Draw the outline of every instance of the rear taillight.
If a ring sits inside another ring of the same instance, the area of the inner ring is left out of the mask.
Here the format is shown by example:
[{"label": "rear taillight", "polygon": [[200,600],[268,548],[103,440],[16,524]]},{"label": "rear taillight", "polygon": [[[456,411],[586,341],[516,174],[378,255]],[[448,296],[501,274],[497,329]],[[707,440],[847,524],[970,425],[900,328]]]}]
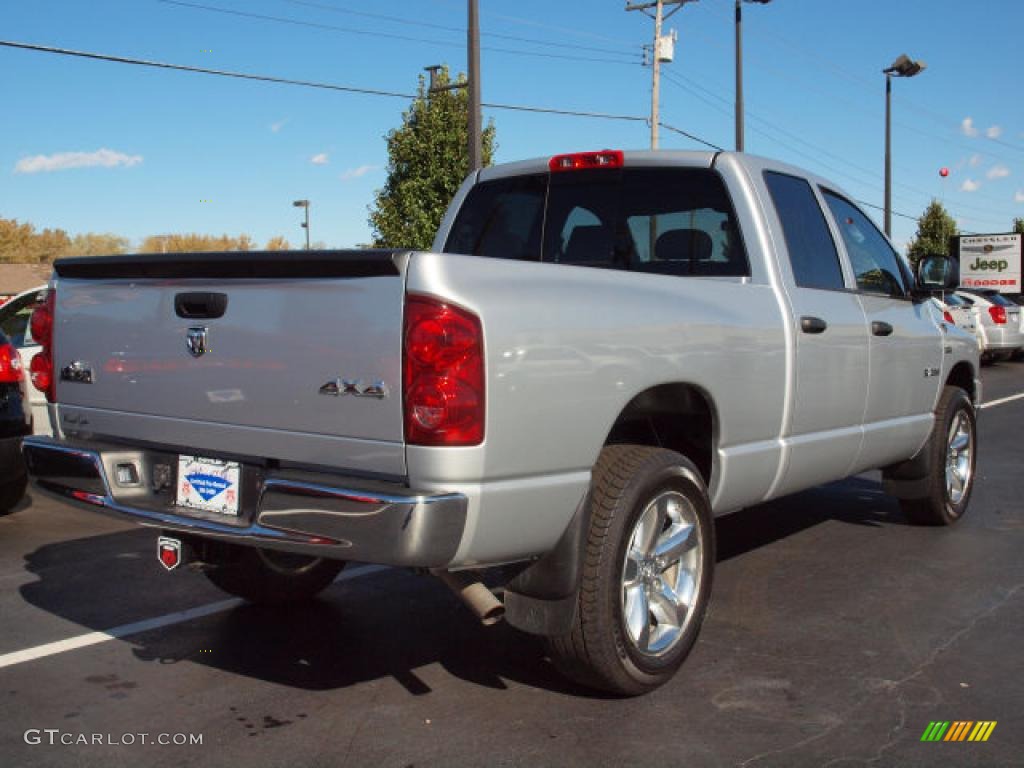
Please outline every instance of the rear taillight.
[{"label": "rear taillight", "polygon": [[558,172],[599,168],[622,168],[624,161],[624,153],[620,150],[604,150],[599,152],[589,152],[566,154],[554,156],[549,161],[549,171]]},{"label": "rear taillight", "polygon": [[955,324],[954,318],[948,310],[943,311],[943,319],[945,323],[951,324]]},{"label": "rear taillight", "polygon": [[0,383],[20,383],[23,378],[23,371],[21,361],[17,351],[11,344],[7,343],[0,346]]},{"label": "rear taillight", "polygon": [[1006,324],[1007,320],[1007,315],[1006,310],[1003,306],[993,305],[988,308],[989,313],[993,322],[996,324]]},{"label": "rear taillight", "polygon": [[55,290],[49,289],[43,301],[34,310],[30,319],[30,325],[32,336],[42,347],[41,351],[34,356],[30,364],[30,372],[32,383],[36,388],[45,393],[49,402],[55,402],[55,378],[53,374],[53,332],[55,308]]},{"label": "rear taillight", "polygon": [[485,390],[482,328],[478,317],[467,310],[433,297],[413,295],[406,299],[403,340],[403,384],[405,439],[409,444],[435,446],[459,446],[478,445],[484,440]]}]

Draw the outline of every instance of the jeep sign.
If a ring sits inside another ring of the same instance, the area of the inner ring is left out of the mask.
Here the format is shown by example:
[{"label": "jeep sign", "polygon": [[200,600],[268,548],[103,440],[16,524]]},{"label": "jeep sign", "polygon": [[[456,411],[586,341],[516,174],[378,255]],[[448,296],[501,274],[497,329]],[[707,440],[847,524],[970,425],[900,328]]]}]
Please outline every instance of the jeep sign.
[{"label": "jeep sign", "polygon": [[994,288],[1003,293],[1021,293],[1021,277],[1022,234],[989,234],[987,235],[961,236],[953,238],[952,246],[953,254],[959,261],[962,286],[972,288]]}]

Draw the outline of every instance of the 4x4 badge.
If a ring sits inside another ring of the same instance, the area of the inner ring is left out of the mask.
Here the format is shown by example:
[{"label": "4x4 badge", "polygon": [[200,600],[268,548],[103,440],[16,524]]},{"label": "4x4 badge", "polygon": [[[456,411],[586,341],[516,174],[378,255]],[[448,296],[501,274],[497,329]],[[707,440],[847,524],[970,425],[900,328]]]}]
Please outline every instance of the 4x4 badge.
[{"label": "4x4 badge", "polygon": [[319,395],[337,396],[352,395],[356,397],[368,397],[382,399],[388,397],[388,388],[382,380],[378,380],[372,383],[364,385],[361,380],[340,379],[338,378],[327,382],[319,388]]}]

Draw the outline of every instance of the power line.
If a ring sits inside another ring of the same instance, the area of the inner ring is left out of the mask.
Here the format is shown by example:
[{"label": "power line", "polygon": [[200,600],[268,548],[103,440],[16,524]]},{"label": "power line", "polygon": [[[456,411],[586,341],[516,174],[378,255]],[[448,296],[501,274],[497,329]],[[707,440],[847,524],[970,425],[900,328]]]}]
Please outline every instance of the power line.
[{"label": "power line", "polygon": [[104,61],[195,73],[282,84],[369,95],[400,98],[411,100],[416,97],[412,94],[375,89],[322,83],[271,76],[221,70],[123,57],[114,55],[72,50],[55,47],[4,40],[0,40],[0,46]]},{"label": "power line", "polygon": [[[178,0],[155,0],[162,4],[257,20],[336,32],[425,44],[452,47],[460,44],[453,41],[435,40],[392,33],[367,30],[256,13]],[[566,60],[618,64],[629,64],[630,62],[623,60],[530,51],[487,46],[482,49],[494,53],[504,53],[514,55]]]},{"label": "power line", "polygon": [[[388,15],[355,10],[331,4],[306,0],[280,0],[289,4],[318,9],[336,13],[386,21],[402,25],[454,32],[465,34],[465,28]],[[565,48],[623,56],[636,57],[635,52],[561,42],[552,41],[493,32],[482,32],[480,36],[513,41],[565,49]]]},{"label": "power line", "polygon": [[[417,98],[417,94],[293,79],[273,76],[198,67],[90,52],[12,41],[0,40],[0,46],[5,47],[118,63],[248,80],[306,87],[368,95],[398,98],[409,100]],[[562,109],[489,102],[485,102],[481,105],[493,109],[637,122],[646,122],[648,117],[587,111]]]}]

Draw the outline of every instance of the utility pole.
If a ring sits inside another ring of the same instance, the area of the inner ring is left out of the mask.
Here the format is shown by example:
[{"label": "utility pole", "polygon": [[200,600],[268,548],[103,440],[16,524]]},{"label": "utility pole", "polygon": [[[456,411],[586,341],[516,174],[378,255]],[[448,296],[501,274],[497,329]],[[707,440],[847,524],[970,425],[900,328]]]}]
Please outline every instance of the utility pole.
[{"label": "utility pole", "polygon": [[[663,39],[662,32],[663,22],[679,10],[688,2],[696,2],[696,0],[657,0],[653,2],[641,2],[631,3],[627,1],[625,11],[640,11],[654,19],[655,23],[652,62],[652,94],[650,123],[651,127],[651,149],[658,149],[658,132],[660,120],[659,102],[660,84],[660,65],[662,61],[671,61],[671,54],[665,53],[665,47],[669,44]],[[675,6],[666,13],[664,9],[669,6]],[[649,12],[653,7],[654,13]]]},{"label": "utility pole", "polygon": [[468,79],[469,93],[468,116],[468,141],[469,173],[475,172],[482,167],[481,104],[480,69],[480,40],[478,8],[478,0],[468,0]]}]

